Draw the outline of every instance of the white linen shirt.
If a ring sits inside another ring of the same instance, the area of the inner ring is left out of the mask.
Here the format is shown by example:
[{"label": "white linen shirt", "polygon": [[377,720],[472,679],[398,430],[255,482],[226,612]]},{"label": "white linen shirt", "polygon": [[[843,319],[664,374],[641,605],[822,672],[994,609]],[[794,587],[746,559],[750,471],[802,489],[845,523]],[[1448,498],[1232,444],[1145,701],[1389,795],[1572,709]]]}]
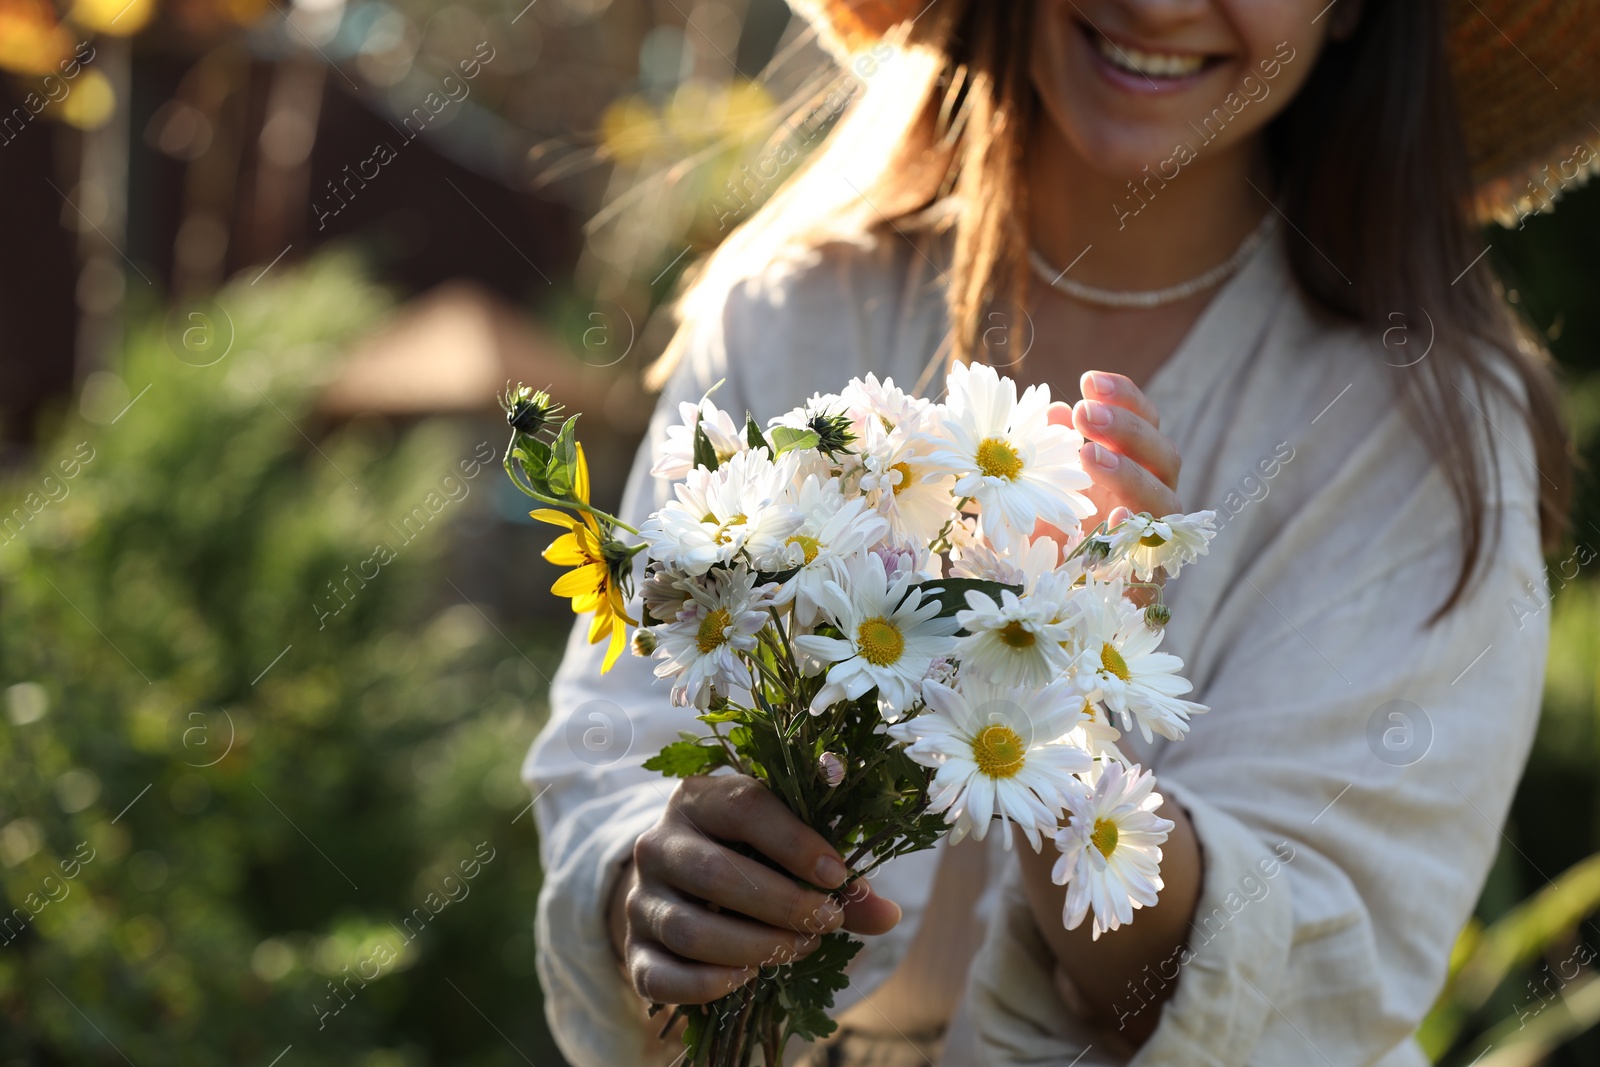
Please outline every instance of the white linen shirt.
[{"label": "white linen shirt", "polygon": [[[1448,592],[1459,565],[1459,521],[1446,484],[1397,400],[1402,358],[1317,310],[1293,286],[1281,245],[1272,239],[1218,293],[1146,390],[1184,461],[1179,492],[1187,510],[1216,509],[1221,529],[1209,553],[1165,586],[1172,613],[1162,650],[1182,656],[1194,699],[1210,707],[1181,742],[1124,740],[1125,752],[1158,774],[1157,789],[1190,813],[1204,856],[1203,885],[1188,946],[1119,998],[1118,1016],[1134,1015],[1162,984],[1177,983],[1152,1036],[1135,1054],[1112,1033],[1093,1032],[1067,1007],[1073,993],[1042,943],[1017,885],[1018,864],[988,859],[992,882],[971,919],[988,925],[943,1062],[1018,1067],[1298,1064],[1413,1066],[1427,1062],[1410,1036],[1441,988],[1451,947],[1484,881],[1537,722],[1549,620],[1510,607],[1544,588],[1531,438],[1511,406],[1484,402],[1482,440],[1495,446],[1501,493],[1489,506],[1500,532],[1467,599],[1431,629],[1422,626]],[[611,883],[638,835],[657,820],[674,785],[640,764],[694,722],[692,709],[672,708],[650,662],[625,655],[608,676],[580,621],[551,691],[551,718],[527,756],[522,775],[535,794],[545,876],[536,919],[539,972],[552,1031],[573,1067],[670,1063],[680,1050],[657,1042],[609,948],[605,906]],[[635,525],[671,495],[649,471],[681,401],[695,401],[721,379],[715,403],[764,420],[871,370],[909,389],[935,362],[946,327],[933,241],[892,235],[858,245],[837,244],[772,266],[731,291],[719,321],[702,322],[656,413],[629,480],[621,515]],[[873,884],[905,910],[896,930],[866,941],[837,1010],[873,994],[904,956],[925,909],[943,846],[893,863]]]}]

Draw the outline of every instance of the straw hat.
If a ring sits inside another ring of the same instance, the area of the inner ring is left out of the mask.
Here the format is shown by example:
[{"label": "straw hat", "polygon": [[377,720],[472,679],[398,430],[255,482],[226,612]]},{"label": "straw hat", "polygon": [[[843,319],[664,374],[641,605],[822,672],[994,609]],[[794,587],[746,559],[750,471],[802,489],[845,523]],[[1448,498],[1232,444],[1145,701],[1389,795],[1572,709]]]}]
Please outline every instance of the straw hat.
[{"label": "straw hat", "polygon": [[[1589,0],[1448,0],[1448,22],[1451,64],[1476,193],[1473,208],[1479,219],[1513,225],[1530,213],[1550,209],[1560,195],[1578,186],[1600,170],[1600,24]],[[790,0],[791,6],[819,30],[824,44],[836,55],[850,55],[928,7],[930,0]]]}]

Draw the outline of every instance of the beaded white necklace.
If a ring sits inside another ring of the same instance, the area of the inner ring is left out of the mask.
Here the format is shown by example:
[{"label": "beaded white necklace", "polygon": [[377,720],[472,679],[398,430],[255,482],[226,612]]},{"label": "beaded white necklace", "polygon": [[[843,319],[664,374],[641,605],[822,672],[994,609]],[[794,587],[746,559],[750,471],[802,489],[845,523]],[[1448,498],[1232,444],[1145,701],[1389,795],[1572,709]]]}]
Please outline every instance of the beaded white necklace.
[{"label": "beaded white necklace", "polygon": [[1147,309],[1161,306],[1185,299],[1215,286],[1236,272],[1267,238],[1275,227],[1276,216],[1270,212],[1258,227],[1247,236],[1228,259],[1194,278],[1162,289],[1143,291],[1116,291],[1089,286],[1067,278],[1044,258],[1036,249],[1029,249],[1031,267],[1046,284],[1072,298],[1085,303],[1106,307]]}]

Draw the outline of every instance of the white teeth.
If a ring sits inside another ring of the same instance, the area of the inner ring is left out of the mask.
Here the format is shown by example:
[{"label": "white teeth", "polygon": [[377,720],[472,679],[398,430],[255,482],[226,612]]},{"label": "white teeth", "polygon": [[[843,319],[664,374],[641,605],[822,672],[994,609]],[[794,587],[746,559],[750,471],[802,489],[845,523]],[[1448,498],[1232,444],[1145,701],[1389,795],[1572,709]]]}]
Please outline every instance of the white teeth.
[{"label": "white teeth", "polygon": [[1120,47],[1103,36],[1096,35],[1100,54],[1114,65],[1131,72],[1149,77],[1176,78],[1184,77],[1198,72],[1204,65],[1204,56],[1149,53],[1131,48]]}]

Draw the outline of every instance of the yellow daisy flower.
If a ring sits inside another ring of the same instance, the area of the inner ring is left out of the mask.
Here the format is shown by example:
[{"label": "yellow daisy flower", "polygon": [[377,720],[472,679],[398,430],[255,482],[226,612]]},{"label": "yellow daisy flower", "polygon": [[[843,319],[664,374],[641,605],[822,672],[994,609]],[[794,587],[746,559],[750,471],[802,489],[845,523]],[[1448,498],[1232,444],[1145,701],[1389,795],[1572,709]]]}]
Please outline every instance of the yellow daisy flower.
[{"label": "yellow daisy flower", "polygon": [[[626,644],[626,625],[638,625],[627,613],[617,579],[605,555],[600,527],[593,515],[585,511],[576,516],[552,509],[537,509],[529,513],[532,518],[569,530],[544,549],[543,558],[558,566],[572,568],[553,584],[552,593],[570,599],[573,612],[579,615],[593,613],[589,636],[591,644],[610,639],[602,667],[602,673],[609,671]],[[589,476],[583,450],[579,444],[573,498],[587,506],[589,502]]]}]

